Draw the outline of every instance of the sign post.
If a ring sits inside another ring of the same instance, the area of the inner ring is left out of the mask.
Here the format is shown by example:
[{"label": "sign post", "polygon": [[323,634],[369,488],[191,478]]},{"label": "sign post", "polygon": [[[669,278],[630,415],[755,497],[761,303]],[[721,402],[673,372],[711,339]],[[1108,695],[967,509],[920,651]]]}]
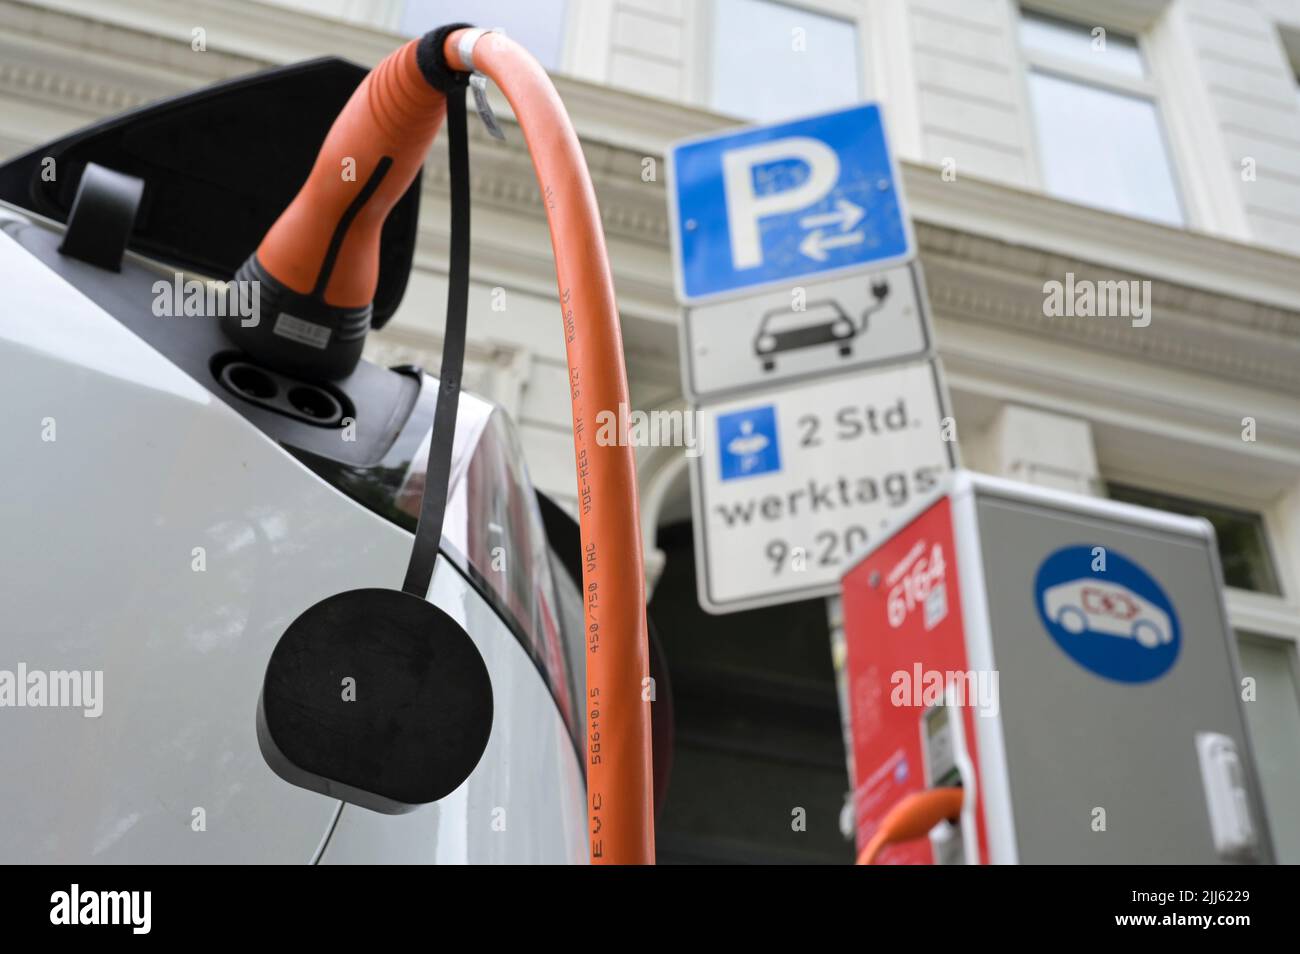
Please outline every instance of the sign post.
[{"label": "sign post", "polygon": [[681,326],[683,392],[699,410],[701,454],[692,460],[691,477],[698,594],[704,610],[722,613],[825,596],[851,779],[852,752],[845,692],[845,646],[838,583],[850,557],[888,529],[899,511],[958,464],[946,390],[934,351],[928,303],[897,167],[879,105],[862,105],[773,125],[736,130],[680,142],[669,153],[669,201],[676,291],[685,309]]},{"label": "sign post", "polygon": [[676,289],[685,309],[681,332],[684,392],[699,410],[701,454],[692,461],[692,493],[700,604],[710,612],[723,613],[818,597],[835,599],[847,559],[889,526],[892,516],[957,464],[946,393],[934,354],[928,303],[899,177],[879,105],[864,104],[773,125],[728,131],[678,143],[669,152],[669,186]]}]

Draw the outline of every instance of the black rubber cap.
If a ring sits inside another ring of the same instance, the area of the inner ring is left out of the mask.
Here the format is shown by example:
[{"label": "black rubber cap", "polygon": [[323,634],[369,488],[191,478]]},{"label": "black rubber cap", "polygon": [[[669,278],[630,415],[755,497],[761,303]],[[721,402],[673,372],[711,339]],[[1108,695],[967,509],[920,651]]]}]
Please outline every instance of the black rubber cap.
[{"label": "black rubber cap", "polygon": [[425,34],[418,43],[416,52],[417,64],[425,78],[434,89],[445,92],[454,86],[465,86],[467,73],[452,70],[448,64],[445,55],[445,41],[448,35],[457,30],[474,28],[472,23],[452,23],[435,29]]},{"label": "black rubber cap", "polygon": [[490,674],[473,640],[455,620],[434,604],[408,593],[374,588],[334,594],[303,612],[279,640],[268,664],[257,711],[257,738],[264,758],[273,771],[291,784],[383,813],[400,814],[441,799],[461,785],[479,764],[491,734],[494,707]]}]

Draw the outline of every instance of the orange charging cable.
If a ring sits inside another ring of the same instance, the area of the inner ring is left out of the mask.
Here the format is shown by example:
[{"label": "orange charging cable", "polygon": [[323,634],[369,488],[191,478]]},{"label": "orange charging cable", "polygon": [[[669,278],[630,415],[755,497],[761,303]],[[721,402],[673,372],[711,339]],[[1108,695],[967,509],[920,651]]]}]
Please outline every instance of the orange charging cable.
[{"label": "orange charging cable", "polygon": [[[440,40],[447,67],[460,72],[478,71],[493,79],[509,101],[532,156],[552,237],[569,370],[582,549],[585,612],[587,777],[591,862],[645,865],[654,861],[651,730],[644,581],[634,451],[624,440],[609,445],[596,441],[598,412],[614,412],[629,402],[620,325],[598,206],[577,135],[547,73],[522,47],[498,32],[446,28],[429,35]],[[445,114],[445,101],[422,71],[420,41],[411,41],[381,62],[354,93],[327,136],[307,183],[259,245],[255,262],[293,294],[314,296],[326,308],[353,309],[369,305],[377,284],[380,236],[384,219],[413,180]]]},{"label": "orange charging cable", "polygon": [[963,799],[963,788],[947,787],[914,792],[903,798],[891,808],[857,859],[857,864],[864,865],[875,864],[879,854],[886,846],[923,837],[938,823],[959,816]]},{"label": "orange charging cable", "polygon": [[[630,406],[618,312],[598,207],[577,135],[547,74],[532,56],[502,33],[482,33],[472,47],[473,68],[495,81],[511,105],[532,156],[551,233],[567,351],[578,482],[587,637],[586,671],[588,754],[587,774],[592,862],[647,864],[654,862],[651,731],[644,581],[634,452],[632,447],[597,443],[597,413]],[[445,52],[452,69],[468,70],[458,45],[464,30],[447,38]]]}]

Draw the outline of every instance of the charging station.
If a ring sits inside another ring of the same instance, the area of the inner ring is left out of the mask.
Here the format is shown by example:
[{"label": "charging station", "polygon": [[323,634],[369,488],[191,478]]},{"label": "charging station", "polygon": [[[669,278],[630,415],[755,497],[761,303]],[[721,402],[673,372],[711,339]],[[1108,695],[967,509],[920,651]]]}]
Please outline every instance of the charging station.
[{"label": "charging station", "polygon": [[[1214,532],[1209,522],[959,471],[944,480],[941,490],[874,544],[843,578],[856,833],[876,863],[1269,863],[1273,852],[1241,700],[1243,684],[1225,606]],[[910,806],[923,806],[928,794],[950,794],[948,802],[929,797],[931,818],[913,811],[909,822],[897,823]]]}]

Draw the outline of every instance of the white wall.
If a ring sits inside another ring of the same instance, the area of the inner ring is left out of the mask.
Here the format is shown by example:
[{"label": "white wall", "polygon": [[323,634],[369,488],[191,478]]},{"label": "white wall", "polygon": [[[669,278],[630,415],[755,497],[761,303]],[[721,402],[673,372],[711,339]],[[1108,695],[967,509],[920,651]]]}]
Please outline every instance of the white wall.
[{"label": "white wall", "polygon": [[917,107],[922,139],[922,159],[937,165],[955,159],[957,175],[974,175],[1028,188],[1037,183],[1033,164],[1032,131],[1024,89],[1024,73],[1018,66],[1018,43],[1013,9],[1003,0],[908,0],[915,85],[919,91]]},{"label": "white wall", "polygon": [[[1300,100],[1295,73],[1269,13],[1278,10],[1297,16],[1298,4],[1249,0],[1181,0],[1169,14],[1182,20],[1197,63],[1201,85],[1198,98],[1217,123],[1225,152],[1219,158],[1235,185],[1248,220],[1251,239],[1300,253]],[[1254,160],[1255,181],[1243,180],[1242,171],[1245,160]],[[1194,108],[1190,94],[1180,98],[1185,108]]]}]

